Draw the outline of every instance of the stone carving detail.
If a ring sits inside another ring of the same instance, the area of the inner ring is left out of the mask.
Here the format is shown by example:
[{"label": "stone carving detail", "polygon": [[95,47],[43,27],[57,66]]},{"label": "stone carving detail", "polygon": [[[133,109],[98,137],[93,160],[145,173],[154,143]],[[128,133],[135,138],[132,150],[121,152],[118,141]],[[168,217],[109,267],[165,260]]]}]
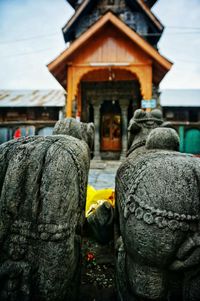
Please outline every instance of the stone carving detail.
[{"label": "stone carving detail", "polygon": [[[79,123],[72,119],[67,119],[56,124],[53,136],[42,137],[38,136],[18,139],[10,141],[0,146],[0,190],[1,194],[0,207],[0,300],[53,300],[77,300],[77,296],[80,273],[80,254],[81,232],[84,216],[85,199],[90,157],[88,145],[83,141],[92,142],[94,126]],[[68,135],[74,135],[76,138]]]},{"label": "stone carving detail", "polygon": [[116,214],[119,218],[119,225],[116,244],[117,252],[117,263],[116,273],[118,296],[119,300],[171,300],[198,301],[200,294],[200,244],[199,223],[200,217],[199,202],[200,160],[190,155],[182,154],[177,151],[179,146],[179,138],[175,130],[167,128],[167,124],[163,122],[161,113],[157,110],[147,113],[137,110],[129,125],[129,146],[128,157],[118,170],[116,178]]}]

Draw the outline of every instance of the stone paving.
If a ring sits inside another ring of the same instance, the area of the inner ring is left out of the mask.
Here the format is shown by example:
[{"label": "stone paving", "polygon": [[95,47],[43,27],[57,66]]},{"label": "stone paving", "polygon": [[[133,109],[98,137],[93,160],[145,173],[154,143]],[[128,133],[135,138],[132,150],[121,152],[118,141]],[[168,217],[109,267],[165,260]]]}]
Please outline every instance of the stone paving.
[{"label": "stone paving", "polygon": [[121,161],[93,161],[92,159],[90,166],[89,177],[88,184],[93,186],[96,189],[110,188],[114,188],[115,186],[115,178],[116,172],[118,168],[121,163]]}]

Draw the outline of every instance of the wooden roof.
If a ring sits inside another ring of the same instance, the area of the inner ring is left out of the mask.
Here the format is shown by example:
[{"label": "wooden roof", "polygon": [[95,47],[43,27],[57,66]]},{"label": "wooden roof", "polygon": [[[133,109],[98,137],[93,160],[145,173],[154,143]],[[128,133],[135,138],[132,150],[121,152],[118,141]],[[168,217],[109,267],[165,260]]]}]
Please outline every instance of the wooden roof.
[{"label": "wooden roof", "polygon": [[[159,0],[143,0],[150,8]],[[78,0],[67,0],[68,4],[69,3],[74,9],[78,3]]]},{"label": "wooden roof", "polygon": [[67,43],[67,38],[66,40],[65,35],[75,23],[79,18],[88,6],[89,5],[91,1],[90,0],[86,0],[82,2],[82,3],[75,12],[74,15],[73,15],[62,29],[65,40]]},{"label": "wooden roof", "polygon": [[67,0],[68,3],[74,8],[77,2],[77,0]]},{"label": "wooden roof", "polygon": [[153,73],[157,76],[156,83],[159,83],[167,72],[171,69],[172,63],[164,57],[152,46],[145,40],[129,27],[122,21],[111,12],[108,12],[104,15],[94,24],[85,32],[70,45],[70,47],[63,51],[58,57],[48,64],[48,69],[64,88],[67,88],[65,83],[67,75],[67,65],[70,61],[70,57],[78,50],[82,48],[82,46],[86,44],[92,37],[97,35],[99,30],[109,22],[119,31],[125,35],[128,39],[134,43],[146,54],[152,59],[156,72]]},{"label": "wooden roof", "polygon": [[[142,10],[143,8],[143,10],[150,19],[155,24],[158,29],[162,31],[164,28],[164,27],[161,23],[153,13],[149,7],[146,1],[145,3],[144,0],[136,0],[136,1],[139,5]],[[132,2],[131,0],[130,2]]]},{"label": "wooden roof", "polygon": [[75,8],[78,2],[78,0],[67,0],[68,3],[74,8]]},{"label": "wooden roof", "polygon": [[[63,31],[64,38],[66,42],[68,41],[67,34],[69,32],[79,19],[85,12],[88,9],[98,1],[96,0],[83,0],[81,4],[79,5],[74,14],[64,26],[62,29]],[[164,27],[161,23],[153,13],[148,5],[149,2],[154,3],[158,0],[147,1],[149,0],[126,0],[130,7],[132,7],[136,5],[144,12],[151,22],[155,25],[157,29],[161,32],[163,31]],[[75,6],[77,1],[71,1],[67,1],[73,3],[73,7]]]},{"label": "wooden roof", "polygon": [[150,8],[159,0],[144,0],[144,1]]}]

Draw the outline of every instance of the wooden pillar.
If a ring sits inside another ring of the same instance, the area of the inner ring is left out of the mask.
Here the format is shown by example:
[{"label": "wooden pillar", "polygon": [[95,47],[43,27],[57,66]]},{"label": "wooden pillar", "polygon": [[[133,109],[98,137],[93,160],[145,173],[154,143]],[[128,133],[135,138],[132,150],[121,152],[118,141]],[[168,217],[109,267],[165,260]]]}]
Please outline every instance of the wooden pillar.
[{"label": "wooden pillar", "polygon": [[141,89],[142,98],[145,100],[151,100],[152,98],[152,66],[151,64],[147,64],[149,65],[142,66],[139,68],[132,67],[131,72],[135,73],[137,76],[139,80]]},{"label": "wooden pillar", "polygon": [[81,83],[79,83],[78,86],[77,101],[77,108],[76,117],[80,118],[81,119],[82,106],[81,91]]},{"label": "wooden pillar", "polygon": [[72,67],[68,67],[67,85],[67,98],[66,113],[66,117],[70,117],[72,116],[72,112],[73,96],[73,72]]},{"label": "wooden pillar", "polygon": [[[67,86],[67,100],[66,111],[66,115],[67,117],[71,117],[72,116],[74,112],[73,111],[74,101],[77,101],[77,94],[78,90],[79,78],[77,77],[77,73],[74,67],[70,66],[68,68]],[[76,105],[77,107],[77,104]]]}]

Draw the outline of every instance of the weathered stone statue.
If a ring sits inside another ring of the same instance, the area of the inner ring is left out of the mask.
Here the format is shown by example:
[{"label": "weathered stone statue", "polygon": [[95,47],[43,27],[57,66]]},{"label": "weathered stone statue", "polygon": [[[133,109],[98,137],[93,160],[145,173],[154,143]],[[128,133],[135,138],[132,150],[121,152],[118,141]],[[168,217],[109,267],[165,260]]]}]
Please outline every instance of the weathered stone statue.
[{"label": "weathered stone statue", "polygon": [[89,149],[87,143],[91,144],[93,140],[94,127],[90,124],[79,123],[72,119],[67,119],[56,124],[53,136],[41,137],[37,136],[13,140],[0,146],[0,191],[1,195],[0,202],[0,300],[21,301],[29,300],[46,301],[77,300],[78,284],[80,273],[80,253],[81,231],[84,215],[87,180],[90,158]]},{"label": "weathered stone statue", "polygon": [[179,138],[174,129],[162,128],[163,124],[161,113],[157,110],[147,113],[138,110],[135,114],[129,125],[129,150],[127,159],[118,170],[116,178],[116,204],[119,223],[118,238],[116,243],[117,253],[116,273],[118,296],[118,300],[163,300],[170,301],[174,300],[195,301],[200,300],[200,238],[199,229],[200,207],[200,160],[189,155],[178,153]]}]

